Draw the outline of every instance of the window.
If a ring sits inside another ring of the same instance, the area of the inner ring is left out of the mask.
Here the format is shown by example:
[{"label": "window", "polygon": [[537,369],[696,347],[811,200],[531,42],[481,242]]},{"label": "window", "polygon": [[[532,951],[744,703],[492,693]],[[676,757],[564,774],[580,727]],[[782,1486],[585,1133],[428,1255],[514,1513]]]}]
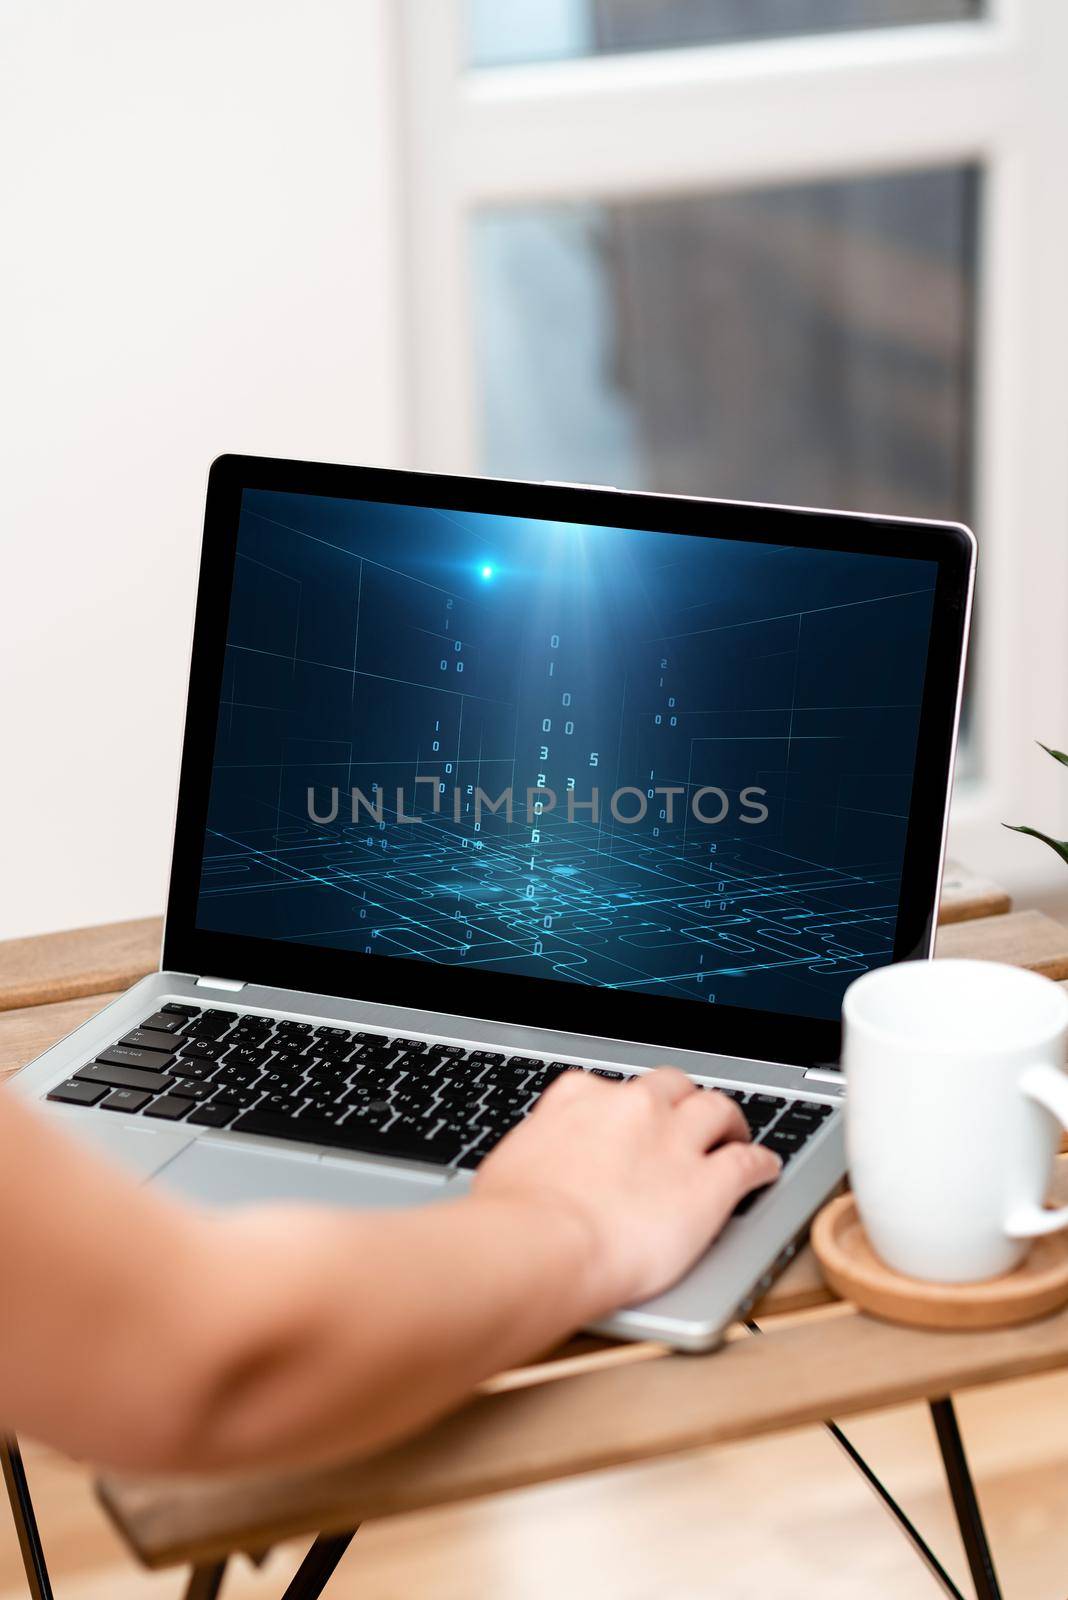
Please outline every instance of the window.
[{"label": "window", "polygon": [[645,50],[832,31],[883,27],[975,17],[983,9],[977,0],[636,0],[508,0],[467,0],[467,55],[471,65],[482,67],[610,52]]},{"label": "window", "polygon": [[966,730],[950,844],[969,861],[1030,893],[1049,868],[999,822],[1023,820],[1068,832],[1068,794],[1031,740],[1068,739],[1068,390],[1060,376],[1068,357],[1068,228],[1060,195],[1068,111],[1056,65],[1068,48],[1068,6],[1037,0],[529,0],[503,7],[491,0],[408,0],[403,40],[407,79],[415,451],[421,466],[966,519],[979,534],[982,626],[973,639]]},{"label": "window", "polygon": [[978,171],[970,165],[681,198],[486,210],[473,218],[472,271],[476,304],[475,373],[479,459],[488,472],[502,476],[591,480],[645,489],[942,517],[967,517],[971,509],[972,372]]}]

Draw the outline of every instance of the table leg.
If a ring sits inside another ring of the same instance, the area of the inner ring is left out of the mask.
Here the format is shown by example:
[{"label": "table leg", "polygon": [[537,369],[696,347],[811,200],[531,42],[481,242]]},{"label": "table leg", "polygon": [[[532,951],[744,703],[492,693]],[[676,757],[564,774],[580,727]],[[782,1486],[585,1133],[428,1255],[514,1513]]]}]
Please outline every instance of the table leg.
[{"label": "table leg", "polygon": [[286,1590],[282,1600],[317,1600],[328,1582],[357,1531],[354,1527],[351,1531],[337,1535],[319,1535],[309,1550]]},{"label": "table leg", "polygon": [[192,1571],[184,1600],[217,1600],[227,1568],[227,1559],[218,1562],[196,1567]]},{"label": "table leg", "polygon": [[30,1600],[53,1600],[53,1593],[21,1453],[16,1438],[12,1437],[5,1439],[0,1437],[0,1461],[24,1566]]},{"label": "table leg", "polygon": [[930,1410],[961,1536],[978,1600],[1001,1600],[1001,1592],[955,1412],[952,1399],[948,1397],[930,1403]]},{"label": "table leg", "polygon": [[826,1422],[824,1427],[871,1488],[879,1502],[888,1513],[945,1594],[952,1600],[964,1600],[962,1593],[911,1520],[839,1426],[833,1422]]}]

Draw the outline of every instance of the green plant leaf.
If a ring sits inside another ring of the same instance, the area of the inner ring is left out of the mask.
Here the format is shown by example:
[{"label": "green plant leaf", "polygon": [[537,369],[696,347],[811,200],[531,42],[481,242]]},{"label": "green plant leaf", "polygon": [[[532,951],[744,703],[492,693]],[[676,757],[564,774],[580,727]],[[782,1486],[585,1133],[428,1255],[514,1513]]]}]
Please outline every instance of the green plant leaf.
[{"label": "green plant leaf", "polygon": [[1064,862],[1068,863],[1068,841],[1059,841],[1044,833],[1031,827],[1023,825],[1002,824],[1012,831],[1016,831],[1036,838],[1045,843],[1057,853]]},{"label": "green plant leaf", "polygon": [[1039,741],[1036,741],[1043,750],[1044,750],[1060,763],[1068,766],[1068,753],[1046,746]]}]

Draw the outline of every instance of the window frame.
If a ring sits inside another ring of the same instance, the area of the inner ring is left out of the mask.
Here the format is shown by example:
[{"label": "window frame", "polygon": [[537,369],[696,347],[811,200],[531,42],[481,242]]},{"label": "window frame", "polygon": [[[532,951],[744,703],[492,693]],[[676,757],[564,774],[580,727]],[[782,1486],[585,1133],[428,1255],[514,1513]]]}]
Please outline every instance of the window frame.
[{"label": "window frame", "polygon": [[1068,831],[1068,780],[1034,741],[1064,745],[1068,736],[1068,387],[1062,378],[1068,362],[1068,217],[1060,197],[1068,135],[1068,99],[1057,74],[1068,52],[1068,7],[1059,0],[990,0],[984,18],[472,69],[464,65],[464,0],[403,0],[396,11],[402,99],[409,317],[408,411],[410,455],[422,469],[466,473],[479,471],[468,219],[478,207],[682,195],[973,162],[982,168],[976,331],[973,514],[978,537],[981,620],[969,671],[975,685],[974,774],[958,785],[951,814],[950,851],[1032,899],[1061,888],[1048,852],[1001,827],[1002,822],[1027,822],[1061,836]]}]

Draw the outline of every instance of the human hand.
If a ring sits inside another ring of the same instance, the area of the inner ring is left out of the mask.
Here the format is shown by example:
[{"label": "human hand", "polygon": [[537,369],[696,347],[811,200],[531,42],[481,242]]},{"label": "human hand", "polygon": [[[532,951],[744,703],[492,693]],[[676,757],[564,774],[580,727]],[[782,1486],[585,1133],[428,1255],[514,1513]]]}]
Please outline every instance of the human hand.
[{"label": "human hand", "polygon": [[777,1155],[750,1142],[748,1126],[736,1103],[720,1092],[700,1090],[678,1069],[664,1068],[618,1084],[581,1071],[567,1071],[544,1093],[531,1114],[513,1129],[478,1167],[473,1186],[475,1196],[526,1199],[534,1206],[561,1208],[584,1223],[591,1237],[588,1319],[650,1297],[676,1281],[707,1248],[745,1194],[776,1179],[782,1167]]}]

